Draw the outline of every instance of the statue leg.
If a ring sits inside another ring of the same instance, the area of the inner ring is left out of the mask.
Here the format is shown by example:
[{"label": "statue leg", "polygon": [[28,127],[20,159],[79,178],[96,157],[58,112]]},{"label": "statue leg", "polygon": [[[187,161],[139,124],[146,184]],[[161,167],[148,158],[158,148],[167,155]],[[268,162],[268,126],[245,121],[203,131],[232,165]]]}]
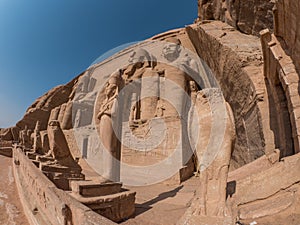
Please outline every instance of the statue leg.
[{"label": "statue leg", "polygon": [[219,184],[218,196],[219,194],[218,204],[216,210],[214,214],[219,217],[229,216],[229,212],[226,206],[226,192],[227,182],[228,170],[228,166],[224,166],[220,168],[219,175]]},{"label": "statue leg", "polygon": [[208,177],[208,173],[207,169],[201,172],[200,170],[200,183],[201,181],[199,192],[200,190],[199,197],[199,208],[198,206],[195,212],[196,215],[205,216],[207,214],[206,209],[206,201],[207,193]]}]

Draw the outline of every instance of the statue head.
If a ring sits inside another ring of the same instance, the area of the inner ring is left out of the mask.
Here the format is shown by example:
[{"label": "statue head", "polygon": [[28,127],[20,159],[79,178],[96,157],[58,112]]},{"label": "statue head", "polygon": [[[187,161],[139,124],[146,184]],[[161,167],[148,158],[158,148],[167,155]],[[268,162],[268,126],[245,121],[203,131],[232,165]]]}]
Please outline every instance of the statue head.
[{"label": "statue head", "polygon": [[195,92],[199,90],[198,89],[197,85],[195,81],[190,81],[189,84],[190,90],[191,92]]},{"label": "statue head", "polygon": [[108,98],[109,98],[115,95],[116,94],[118,89],[116,84],[108,83],[107,84],[105,88],[105,93]]},{"label": "statue head", "polygon": [[181,41],[179,39],[172,37],[171,37],[164,40],[168,43],[166,43],[163,48],[163,55],[168,61],[172,62],[176,60],[180,55],[181,49],[180,44],[181,46]]},{"label": "statue head", "polygon": [[60,124],[58,120],[51,120],[48,124],[48,128],[49,128],[53,130],[59,130],[60,128]]},{"label": "statue head", "polygon": [[133,52],[132,53],[128,61],[132,64],[135,65],[136,68],[140,68],[145,64],[143,63],[147,62],[147,66],[151,67],[151,59],[150,55],[145,49],[141,48]]},{"label": "statue head", "polygon": [[120,91],[123,85],[122,72],[122,70],[118,70],[112,74],[109,79],[107,83],[106,82],[105,90],[105,94],[109,97],[110,97],[118,93],[118,91]]}]

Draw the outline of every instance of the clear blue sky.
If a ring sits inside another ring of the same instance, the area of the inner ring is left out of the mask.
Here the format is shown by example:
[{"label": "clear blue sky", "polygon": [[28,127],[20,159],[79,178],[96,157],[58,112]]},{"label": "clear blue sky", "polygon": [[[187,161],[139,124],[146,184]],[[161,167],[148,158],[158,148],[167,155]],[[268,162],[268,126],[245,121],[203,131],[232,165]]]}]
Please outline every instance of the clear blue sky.
[{"label": "clear blue sky", "polygon": [[0,127],[5,127],[13,125],[20,119],[34,100],[55,86],[66,83],[86,69],[94,60],[107,51],[113,48],[126,43],[145,39],[154,35],[174,28],[183,27],[193,22],[197,15],[197,0],[92,0],[0,0]]}]

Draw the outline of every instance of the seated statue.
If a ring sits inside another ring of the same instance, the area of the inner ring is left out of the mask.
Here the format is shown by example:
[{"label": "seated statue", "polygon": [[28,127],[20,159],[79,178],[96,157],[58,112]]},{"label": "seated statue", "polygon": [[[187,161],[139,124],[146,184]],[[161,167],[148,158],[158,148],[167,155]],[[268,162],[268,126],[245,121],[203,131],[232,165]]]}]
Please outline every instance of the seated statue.
[{"label": "seated statue", "polygon": [[30,136],[28,135],[29,133],[26,125],[23,131],[22,129],[19,134],[20,135],[19,139],[22,147],[26,149],[30,149],[31,147],[30,140]]},{"label": "seated statue", "polygon": [[36,124],[34,131],[32,135],[33,149],[34,152],[39,154],[43,154],[42,140],[40,130],[40,121],[37,121]]},{"label": "seated statue", "polygon": [[47,130],[49,141],[49,145],[50,149],[46,155],[44,156],[54,158],[55,160],[53,164],[58,164],[64,166],[76,166],[77,164],[71,155],[69,147],[64,134],[60,126],[60,125],[59,121],[55,120],[53,120],[49,122]]}]

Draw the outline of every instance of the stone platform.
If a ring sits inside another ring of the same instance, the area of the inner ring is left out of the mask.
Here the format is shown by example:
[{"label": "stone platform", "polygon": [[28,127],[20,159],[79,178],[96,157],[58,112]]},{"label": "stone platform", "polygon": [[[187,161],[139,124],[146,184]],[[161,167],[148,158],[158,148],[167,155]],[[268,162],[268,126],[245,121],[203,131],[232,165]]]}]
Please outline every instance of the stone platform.
[{"label": "stone platform", "polygon": [[67,167],[56,165],[48,165],[44,163],[40,163],[39,167],[42,172],[59,188],[63,190],[71,190],[70,185],[70,181],[77,180],[84,180],[85,176],[81,173],[81,168],[77,167],[71,168],[73,167]]},{"label": "stone platform", "polygon": [[72,181],[71,184],[72,191],[70,194],[77,200],[90,208],[94,211],[107,218],[115,222],[120,222],[125,220],[133,216],[135,212],[135,198],[136,192],[130,191],[126,189],[122,188],[122,183],[103,183],[103,184],[92,181]]}]

